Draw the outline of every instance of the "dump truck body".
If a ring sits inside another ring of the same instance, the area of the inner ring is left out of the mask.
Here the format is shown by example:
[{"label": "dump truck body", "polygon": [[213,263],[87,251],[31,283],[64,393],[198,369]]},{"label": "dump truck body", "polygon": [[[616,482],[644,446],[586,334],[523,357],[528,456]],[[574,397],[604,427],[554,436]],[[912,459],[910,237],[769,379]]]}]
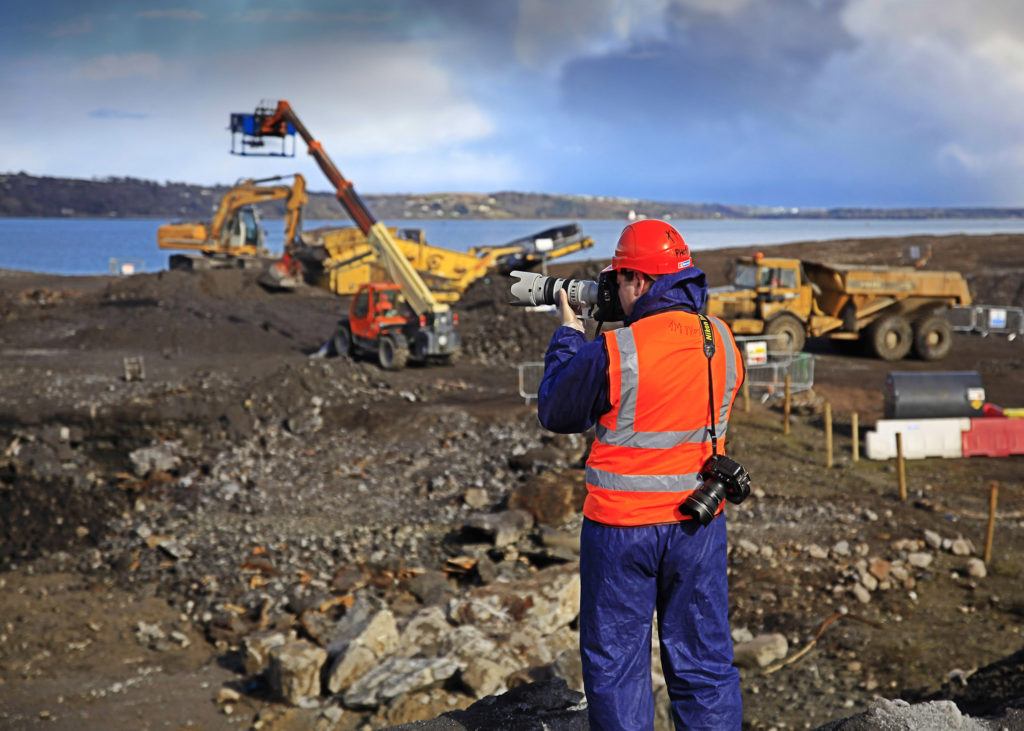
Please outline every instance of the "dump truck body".
[{"label": "dump truck body", "polygon": [[802,349],[806,337],[826,336],[842,340],[861,340],[879,357],[888,360],[898,360],[913,350],[923,359],[936,360],[946,356],[951,344],[952,331],[947,321],[937,314],[941,308],[971,303],[971,298],[965,279],[957,272],[923,271],[907,267],[890,267],[835,265],[791,259],[757,256],[738,259],[733,285],[712,289],[706,310],[728,322],[736,334],[764,334],[772,336],[771,350],[796,352]]}]

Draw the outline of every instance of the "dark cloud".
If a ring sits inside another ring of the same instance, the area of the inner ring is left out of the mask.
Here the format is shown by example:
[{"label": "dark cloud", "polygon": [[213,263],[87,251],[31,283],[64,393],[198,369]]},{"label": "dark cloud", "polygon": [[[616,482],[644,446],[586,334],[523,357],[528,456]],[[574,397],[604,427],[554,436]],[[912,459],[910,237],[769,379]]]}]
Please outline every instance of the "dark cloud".
[{"label": "dark cloud", "polygon": [[[656,125],[670,115],[678,124],[710,118],[721,121],[737,115],[793,113],[807,84],[833,54],[852,48],[856,41],[843,29],[839,15],[842,4],[835,2],[824,4],[808,0],[763,0],[749,5],[731,15],[696,11],[684,5],[673,5],[667,16],[667,29],[664,39],[634,40],[625,48],[604,54],[577,58],[566,65],[560,82],[565,106],[584,114],[600,111],[602,116],[624,115],[624,120],[637,121],[630,99],[650,101],[651,123]],[[616,106],[616,98],[627,102]]]}]

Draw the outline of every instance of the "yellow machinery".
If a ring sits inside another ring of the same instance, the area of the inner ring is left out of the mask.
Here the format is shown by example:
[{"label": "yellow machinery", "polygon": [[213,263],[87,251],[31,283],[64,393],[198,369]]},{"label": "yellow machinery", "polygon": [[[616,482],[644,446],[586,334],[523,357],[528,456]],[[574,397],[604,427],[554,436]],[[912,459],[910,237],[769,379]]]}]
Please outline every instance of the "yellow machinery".
[{"label": "yellow machinery", "polygon": [[[581,235],[576,223],[550,229],[503,245],[474,247],[464,253],[427,244],[422,230],[389,228],[389,232],[398,248],[427,285],[437,300],[450,303],[456,301],[474,281],[494,270],[505,272],[517,269],[529,269],[543,261],[555,259],[592,246],[593,239]],[[341,295],[353,294],[361,285],[386,278],[385,268],[379,263],[373,248],[360,228],[348,227],[339,229],[322,229],[306,233],[303,237],[305,244],[315,250],[321,246],[327,255],[321,256],[299,255],[305,261],[312,259],[318,262],[314,279],[317,285]]]},{"label": "yellow machinery", "polygon": [[924,271],[907,267],[837,265],[758,255],[738,259],[733,285],[711,289],[706,306],[707,314],[723,318],[737,335],[764,334],[772,337],[769,352],[800,352],[807,337],[827,337],[838,340],[859,340],[878,357],[890,361],[903,359],[912,349],[923,361],[944,359],[952,345],[952,326],[942,314],[943,308],[970,304],[971,296],[964,276],[954,271]]},{"label": "yellow machinery", "polygon": [[302,212],[308,201],[305,182],[302,174],[295,174],[292,185],[264,185],[290,176],[281,176],[257,180],[250,179],[239,182],[224,195],[210,223],[194,222],[164,224],[158,230],[158,244],[160,248],[194,251],[197,255],[175,255],[171,257],[170,268],[205,268],[215,266],[245,266],[247,262],[270,258],[270,254],[266,247],[255,204],[284,199],[286,203],[285,250],[295,246],[301,231]]},{"label": "yellow machinery", "polygon": [[[263,102],[254,113],[231,114],[232,154],[294,157],[296,133],[307,144],[308,149],[336,190],[336,197],[358,226],[353,228],[329,229],[303,234],[301,241],[291,238],[286,243],[284,256],[267,270],[266,284],[292,283],[301,279],[341,295],[352,295],[365,284],[389,280],[402,284],[403,294],[418,315],[448,312],[448,304],[457,300],[474,281],[493,269],[504,271],[522,269],[593,246],[593,240],[580,234],[577,224],[560,226],[498,246],[480,246],[463,253],[426,244],[422,231],[392,229],[377,220],[310,133],[287,101]],[[281,141],[281,152],[268,150],[274,139]]]},{"label": "yellow machinery", "polygon": [[[242,146],[238,154],[273,154],[264,152],[266,143],[278,138],[284,144],[297,133],[306,144],[309,152],[336,190],[336,197],[357,225],[377,260],[385,266],[390,282],[374,282],[365,287],[367,308],[372,295],[393,292],[387,299],[401,295],[410,311],[394,317],[388,307],[378,311],[362,310],[363,301],[358,295],[350,307],[350,318],[340,321],[332,339],[338,354],[350,353],[353,346],[378,351],[381,365],[386,368],[400,368],[409,356],[423,363],[430,359],[452,362],[459,354],[460,339],[455,329],[457,321],[448,304],[439,301],[398,247],[389,229],[376,219],[349,181],[345,179],[318,141],[314,139],[287,101],[282,100],[272,104],[261,104],[253,114],[237,113],[231,115],[232,149],[234,154],[236,137],[241,134]],[[301,268],[296,266],[314,247],[289,247],[272,269],[284,275],[292,275]]]}]

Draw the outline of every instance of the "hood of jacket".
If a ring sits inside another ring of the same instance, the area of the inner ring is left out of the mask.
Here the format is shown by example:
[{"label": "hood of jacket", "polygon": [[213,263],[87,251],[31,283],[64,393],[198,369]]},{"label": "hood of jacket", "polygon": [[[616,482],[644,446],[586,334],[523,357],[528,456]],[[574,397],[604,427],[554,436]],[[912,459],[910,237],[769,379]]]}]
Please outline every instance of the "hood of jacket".
[{"label": "hood of jacket", "polygon": [[680,272],[664,275],[658,278],[647,292],[635,302],[632,314],[626,318],[625,324],[628,325],[646,316],[665,309],[681,307],[697,314],[703,309],[708,290],[705,272],[695,266],[690,266]]}]

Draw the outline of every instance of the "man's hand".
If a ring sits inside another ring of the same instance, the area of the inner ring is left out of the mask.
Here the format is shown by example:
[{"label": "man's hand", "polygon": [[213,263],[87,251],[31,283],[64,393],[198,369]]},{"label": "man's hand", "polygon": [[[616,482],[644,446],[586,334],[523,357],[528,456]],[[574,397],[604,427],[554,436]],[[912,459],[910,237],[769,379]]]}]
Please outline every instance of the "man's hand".
[{"label": "man's hand", "polygon": [[562,325],[572,328],[585,333],[585,328],[577,313],[572,308],[569,304],[566,293],[564,289],[558,289],[559,311]]}]

